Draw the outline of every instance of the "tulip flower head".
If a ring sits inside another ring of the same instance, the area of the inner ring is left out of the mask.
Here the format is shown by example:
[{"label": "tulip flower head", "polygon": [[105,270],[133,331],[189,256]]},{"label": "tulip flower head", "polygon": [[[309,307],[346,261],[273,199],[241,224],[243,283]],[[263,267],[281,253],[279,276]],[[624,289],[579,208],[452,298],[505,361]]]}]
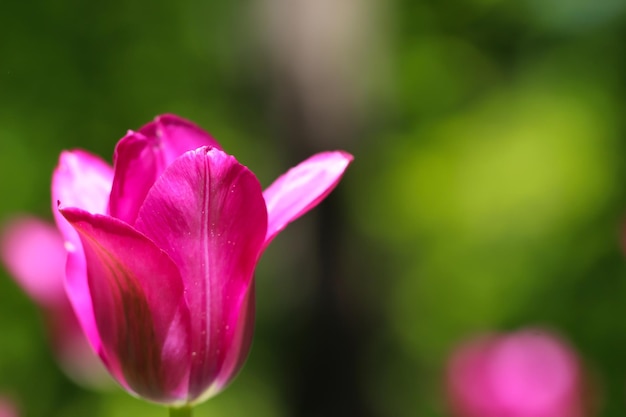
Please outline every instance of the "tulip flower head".
[{"label": "tulip flower head", "polygon": [[54,225],[31,216],[20,216],[8,220],[4,226],[1,237],[0,255],[7,270],[24,291],[40,308],[44,313],[48,331],[54,352],[61,367],[69,377],[78,383],[91,387],[102,387],[107,379],[99,359],[94,354],[85,337],[67,297],[64,287],[65,263],[67,256],[60,233]]},{"label": "tulip flower head", "polygon": [[116,145],[113,168],[92,154],[78,150],[62,153],[52,181],[53,211],[68,254],[66,269],[66,291],[89,341],[113,377],[128,391],[144,399],[174,407],[196,404],[220,392],[236,375],[249,351],[254,321],[254,269],[264,249],[286,225],[316,206],[337,184],[352,159],[352,155],[339,151],[317,154],[288,171],[263,192],[256,175],[223,150],[217,141],[192,123],[172,115],[164,115],[136,131],[131,131]]},{"label": "tulip flower head", "polygon": [[451,358],[448,368],[447,388],[454,415],[460,417],[583,417],[582,380],[578,361],[572,350],[563,342],[556,337],[544,331],[527,330],[503,336],[489,336],[471,341],[458,348]]}]

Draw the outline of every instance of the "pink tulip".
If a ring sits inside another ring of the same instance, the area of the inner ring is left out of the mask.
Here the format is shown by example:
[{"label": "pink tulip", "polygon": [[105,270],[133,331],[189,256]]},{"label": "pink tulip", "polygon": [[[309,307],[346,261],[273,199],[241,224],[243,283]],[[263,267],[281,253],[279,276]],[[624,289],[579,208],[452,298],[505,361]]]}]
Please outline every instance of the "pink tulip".
[{"label": "pink tulip", "polygon": [[471,341],[459,347],[452,356],[448,368],[448,392],[454,415],[460,417],[583,417],[582,379],[578,361],[573,351],[562,341],[545,331],[526,330],[507,335],[495,336],[488,336]]},{"label": "pink tulip", "polygon": [[340,151],[320,153],[306,160],[279,178],[264,192],[254,174],[222,150],[218,143],[198,127],[173,115],[165,115],[121,139],[116,148],[113,168],[98,158],[83,151],[62,152],[52,180],[53,209],[68,252],[66,283],[67,292],[89,341],[115,379],[128,391],[151,401],[177,407],[200,402],[220,392],[234,377],[246,358],[250,347],[254,318],[254,269],[264,249],[286,225],[316,206],[337,184],[352,159],[351,155]]},{"label": "pink tulip", "polygon": [[30,216],[23,216],[7,220],[2,234],[0,255],[8,271],[22,288],[38,305],[44,312],[54,351],[61,366],[68,376],[83,385],[101,386],[104,380],[102,366],[90,347],[77,320],[64,290],[64,269],[66,254],[62,237],[54,225]]}]

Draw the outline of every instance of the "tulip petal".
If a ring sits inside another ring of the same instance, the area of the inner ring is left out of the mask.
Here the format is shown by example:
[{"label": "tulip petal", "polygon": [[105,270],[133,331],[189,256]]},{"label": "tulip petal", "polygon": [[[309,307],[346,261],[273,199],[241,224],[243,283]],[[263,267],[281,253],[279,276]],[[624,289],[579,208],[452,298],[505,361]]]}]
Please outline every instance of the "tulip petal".
[{"label": "tulip petal", "polygon": [[142,127],[139,132],[160,145],[160,149],[163,155],[166,165],[170,165],[174,160],[187,151],[206,146],[222,150],[218,142],[202,129],[193,123],[187,120],[171,114],[157,116],[154,121]]},{"label": "tulip petal", "polygon": [[251,345],[254,331],[255,311],[255,286],[253,281],[247,292],[246,296],[242,304],[242,313],[238,316],[238,320],[235,326],[236,331],[233,337],[233,341],[228,352],[221,370],[217,379],[216,392],[218,392],[225,388],[228,383],[236,376],[246,359]]},{"label": "tulip petal", "polygon": [[109,197],[113,174],[112,168],[98,157],[81,150],[63,152],[60,156],[58,165],[54,171],[52,181],[52,210],[57,226],[65,241],[65,248],[68,253],[65,274],[65,286],[67,294],[83,329],[92,347],[96,352],[100,350],[100,341],[95,321],[92,304],[87,281],[85,259],[80,240],[76,232],[72,227],[58,211],[58,205],[78,207],[93,213],[105,213]]},{"label": "tulip petal", "polygon": [[185,294],[193,320],[191,324],[192,367],[189,384],[189,401],[204,396],[206,390],[213,392],[226,357],[240,330],[240,315],[249,314],[247,298],[254,269],[264,240],[267,224],[267,214],[259,182],[254,175],[232,157],[214,148],[202,148],[182,154],[156,181],[138,215],[136,227],[170,255],[177,265],[185,282]]},{"label": "tulip petal", "polygon": [[115,174],[112,185],[109,203],[109,214],[129,224],[134,224],[138,211],[150,188],[156,179],[166,167],[165,163],[159,152],[155,143],[140,133],[130,132],[119,141],[115,150]]},{"label": "tulip petal", "polygon": [[64,278],[66,253],[60,233],[53,225],[33,217],[22,217],[9,220],[2,233],[1,257],[10,273],[28,295],[41,305],[53,309],[57,306],[63,306],[67,304],[67,300],[63,282]]},{"label": "tulip petal", "polygon": [[131,131],[117,144],[114,156],[115,175],[111,191],[109,210],[110,215],[133,225],[138,212],[150,188],[161,173],[179,156],[188,151],[204,146],[214,147],[220,149],[219,143],[197,126],[186,120],[173,115],[162,115],[136,132]]},{"label": "tulip petal", "polygon": [[76,208],[67,208],[60,211],[79,233],[87,261],[87,272],[96,321],[102,342],[102,352],[108,368],[120,383],[144,398],[163,403],[182,402],[180,397],[186,388],[189,365],[189,314],[183,294],[183,283],[178,269],[170,257],[147,238],[125,223],[108,216],[94,215]]},{"label": "tulip petal", "polygon": [[335,151],[316,154],[292,168],[272,183],[263,193],[268,211],[268,227],[265,242],[265,247],[270,243],[272,239],[290,223],[316,206],[335,188],[347,167],[353,159],[353,155],[340,151]]},{"label": "tulip petal", "polygon": [[75,231],[60,214],[57,209],[59,202],[64,206],[79,207],[89,212],[104,214],[107,207],[113,176],[112,167],[98,157],[82,150],[63,151],[59,158],[59,163],[53,174],[52,185],[52,209],[58,227],[66,241],[73,243],[79,241]]}]

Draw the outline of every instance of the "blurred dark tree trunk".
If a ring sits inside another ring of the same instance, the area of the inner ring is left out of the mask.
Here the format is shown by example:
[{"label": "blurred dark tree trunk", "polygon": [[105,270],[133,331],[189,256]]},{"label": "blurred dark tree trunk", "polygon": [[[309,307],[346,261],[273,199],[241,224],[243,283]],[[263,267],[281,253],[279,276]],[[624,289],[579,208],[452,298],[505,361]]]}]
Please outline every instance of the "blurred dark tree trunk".
[{"label": "blurred dark tree trunk", "polygon": [[[363,326],[357,323],[359,314],[349,310],[357,294],[351,292],[345,275],[346,261],[349,257],[346,245],[346,223],[343,218],[345,212],[341,205],[343,195],[341,185],[314,211],[311,236],[301,237],[311,244],[310,255],[300,261],[301,267],[315,271],[311,309],[305,317],[296,319],[290,355],[292,362],[288,370],[289,376],[287,380],[295,384],[288,388],[293,396],[290,400],[290,415],[306,417],[321,416],[329,417],[340,416],[368,417],[372,415],[366,404],[360,378],[360,363],[364,336],[360,330]],[[310,121],[305,102],[296,89],[284,84],[284,89],[280,93],[278,122],[281,126],[287,158],[294,164],[321,150],[322,146],[332,146],[331,150],[350,145],[358,127],[350,119],[349,109],[338,125],[325,125],[323,131],[306,127]],[[327,119],[318,123],[330,123]]]},{"label": "blurred dark tree trunk", "polygon": [[[257,18],[267,52],[273,115],[280,147],[288,165],[293,165],[320,151],[342,149],[355,154],[357,138],[365,127],[369,86],[366,82],[375,63],[380,61],[375,45],[380,39],[378,28],[379,10],[372,3],[359,0],[294,2],[290,0],[260,0],[257,4]],[[364,316],[371,314],[372,308],[361,308],[363,302],[351,276],[352,249],[349,230],[344,217],[343,192],[341,184],[303,223],[311,227],[298,234],[297,250],[304,250],[293,273],[306,282],[301,295],[306,297],[306,305],[299,306],[297,316],[286,318],[288,339],[284,341],[285,357],[289,365],[284,378],[290,416],[341,416],[370,417],[370,413],[364,387],[363,361],[369,330],[364,324],[369,322]]]}]

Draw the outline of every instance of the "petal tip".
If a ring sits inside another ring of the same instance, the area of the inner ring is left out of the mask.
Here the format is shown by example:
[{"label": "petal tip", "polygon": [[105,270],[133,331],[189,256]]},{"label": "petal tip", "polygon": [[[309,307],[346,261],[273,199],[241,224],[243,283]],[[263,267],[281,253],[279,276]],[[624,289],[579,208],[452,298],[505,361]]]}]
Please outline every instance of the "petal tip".
[{"label": "petal tip", "polygon": [[340,150],[334,151],[334,152],[340,155],[346,160],[349,162],[351,162],[354,160],[354,156],[350,153],[346,151]]},{"label": "petal tip", "polygon": [[58,210],[61,215],[71,224],[76,223],[85,218],[89,213],[85,211],[75,207],[60,207],[60,200]]},{"label": "petal tip", "polygon": [[163,113],[165,114],[158,115],[154,118],[154,122],[159,123],[166,123],[171,122],[176,123],[193,124],[193,123],[175,114],[171,113]]},{"label": "petal tip", "polygon": [[318,153],[314,155],[304,162],[312,162],[316,164],[320,163],[327,166],[327,167],[331,166],[340,167],[344,169],[352,162],[354,161],[354,157],[351,153],[341,150],[336,150],[332,151],[327,151]]}]

